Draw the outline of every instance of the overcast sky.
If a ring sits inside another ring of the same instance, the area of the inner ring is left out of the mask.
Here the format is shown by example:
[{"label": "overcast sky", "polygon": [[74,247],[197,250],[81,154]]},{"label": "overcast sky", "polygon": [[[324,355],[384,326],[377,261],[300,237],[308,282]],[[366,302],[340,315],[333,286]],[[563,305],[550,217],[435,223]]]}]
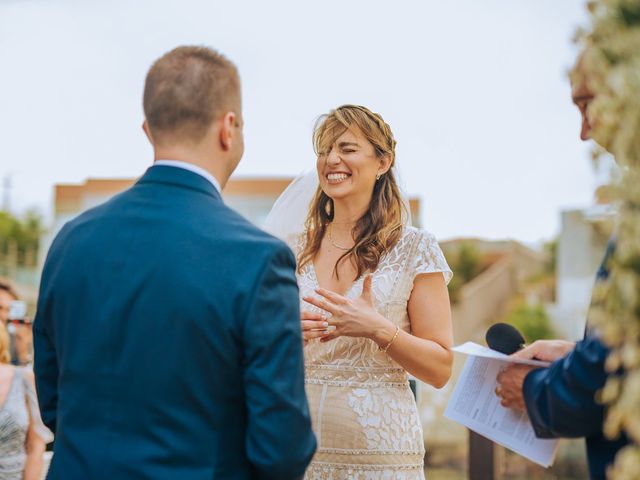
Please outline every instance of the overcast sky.
[{"label": "overcast sky", "polygon": [[152,152],[140,128],[143,118],[141,100],[144,77],[153,59],[179,44],[204,44],[220,50],[238,65],[243,82],[246,152],[235,176],[294,175],[315,164],[310,138],[316,116],[344,103],[361,103],[382,114],[398,139],[397,162],[408,193],[423,198],[423,225],[443,239],[458,236],[507,237],[533,242],[558,233],[561,209],[590,205],[596,181],[589,157],[589,145],[579,142],[579,114],[571,104],[567,73],[578,48],[570,42],[577,26],[586,24],[585,0],[533,0],[297,1],[111,0],[0,0],[0,177],[12,175],[12,207],[18,211],[34,205],[49,215],[54,183],[83,182],[87,177],[138,177],[152,161]]}]

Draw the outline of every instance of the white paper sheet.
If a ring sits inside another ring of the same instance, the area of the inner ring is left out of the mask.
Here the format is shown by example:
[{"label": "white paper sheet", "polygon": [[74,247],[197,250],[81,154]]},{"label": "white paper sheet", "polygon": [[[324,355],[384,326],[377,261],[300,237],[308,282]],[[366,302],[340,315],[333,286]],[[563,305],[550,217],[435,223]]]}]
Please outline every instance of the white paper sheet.
[{"label": "white paper sheet", "polygon": [[[538,439],[526,414],[502,407],[500,400],[495,393],[497,373],[505,366],[505,362],[513,362],[508,356],[473,343],[469,342],[459,347],[453,347],[454,351],[470,355],[466,362],[444,414],[448,418],[461,424],[496,443],[503,446],[544,467],[548,467],[553,463],[558,443],[557,439]],[[545,362],[529,361],[524,360],[512,363],[533,363],[537,366],[547,366]]]},{"label": "white paper sheet", "polygon": [[468,355],[493,359],[505,362],[516,363],[542,367],[546,367],[550,365],[550,363],[537,360],[533,360],[514,358],[502,353],[480,345],[473,342],[467,342],[459,346],[456,346],[451,349],[455,352],[462,353]]}]

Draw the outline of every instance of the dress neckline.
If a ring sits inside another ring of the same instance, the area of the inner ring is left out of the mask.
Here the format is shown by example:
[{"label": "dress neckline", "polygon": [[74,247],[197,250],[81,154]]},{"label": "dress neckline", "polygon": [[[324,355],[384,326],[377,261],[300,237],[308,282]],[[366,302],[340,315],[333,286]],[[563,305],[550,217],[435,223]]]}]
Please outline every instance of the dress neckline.
[{"label": "dress neckline", "polygon": [[[306,268],[308,268],[310,273],[310,277],[315,288],[321,288],[328,290],[320,285],[317,275],[314,261],[312,259]],[[391,250],[384,253],[381,258],[376,270],[377,272],[384,261],[385,261],[390,253],[396,249],[401,242],[408,229],[409,228],[405,225],[402,230],[402,234],[401,237]],[[344,297],[348,297],[358,284],[362,282],[366,274],[373,274],[376,272],[366,272],[354,281],[353,281],[351,285],[344,293],[334,292]]]},{"label": "dress neckline", "polygon": [[[315,288],[321,288],[325,290],[334,291],[321,286],[318,279],[316,271],[314,261],[309,262],[310,275],[314,284]],[[353,281],[348,289],[343,293],[337,292],[333,292],[344,297],[348,297],[349,295],[356,286],[362,280],[364,276],[362,275]]]}]

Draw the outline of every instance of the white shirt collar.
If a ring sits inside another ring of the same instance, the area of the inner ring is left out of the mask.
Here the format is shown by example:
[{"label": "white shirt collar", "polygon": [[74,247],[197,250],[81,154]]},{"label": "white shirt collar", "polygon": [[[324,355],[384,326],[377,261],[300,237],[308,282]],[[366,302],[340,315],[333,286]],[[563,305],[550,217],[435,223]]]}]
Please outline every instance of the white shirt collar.
[{"label": "white shirt collar", "polygon": [[220,185],[218,181],[211,173],[200,167],[196,165],[187,162],[172,160],[156,160],[152,166],[166,166],[180,168],[190,171],[199,175],[203,177],[211,183],[220,194],[221,192]]}]

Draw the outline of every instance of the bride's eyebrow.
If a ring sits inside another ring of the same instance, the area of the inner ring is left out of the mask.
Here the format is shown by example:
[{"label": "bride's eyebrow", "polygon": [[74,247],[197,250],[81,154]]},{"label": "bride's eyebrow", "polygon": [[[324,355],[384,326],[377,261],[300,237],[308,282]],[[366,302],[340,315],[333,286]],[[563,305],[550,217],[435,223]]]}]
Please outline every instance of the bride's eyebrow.
[{"label": "bride's eyebrow", "polygon": [[337,145],[341,148],[350,147],[359,147],[359,144],[352,142],[341,142]]}]

